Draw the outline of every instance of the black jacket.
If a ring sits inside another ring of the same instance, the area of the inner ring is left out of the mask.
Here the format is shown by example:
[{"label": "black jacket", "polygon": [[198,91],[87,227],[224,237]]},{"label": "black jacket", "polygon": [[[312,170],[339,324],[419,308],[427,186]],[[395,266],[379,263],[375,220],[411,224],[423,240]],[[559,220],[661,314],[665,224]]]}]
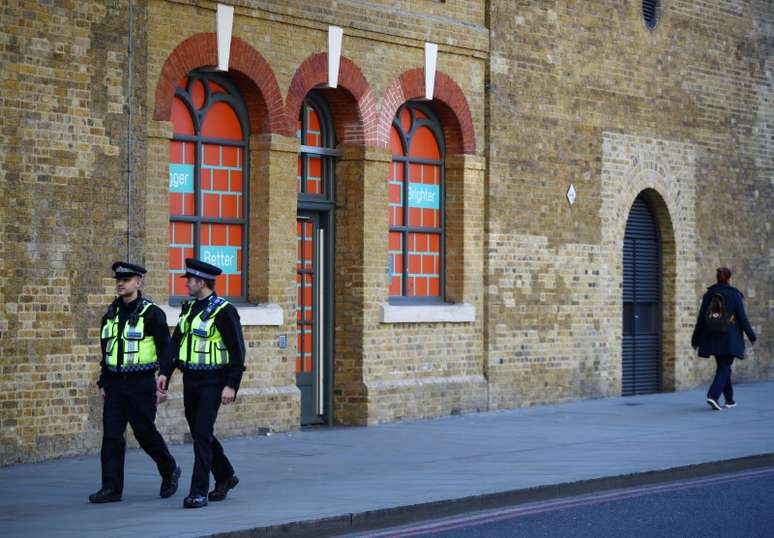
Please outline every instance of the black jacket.
[{"label": "black jacket", "polygon": [[[184,376],[194,376],[198,379],[228,386],[238,391],[244,369],[245,348],[240,318],[236,308],[232,304],[227,304],[215,315],[214,322],[222,337],[229,354],[229,364],[221,369],[184,372]],[[160,373],[170,378],[175,367],[179,367],[179,353],[182,336],[179,323],[174,332],[169,350],[169,360],[165,362],[165,367],[160,369]],[[190,318],[194,317],[207,306],[210,297],[192,303]]]},{"label": "black jacket", "polygon": [[[743,300],[743,295],[739,290],[728,284],[716,284],[708,288],[703,298],[698,317],[692,336],[692,348],[698,348],[699,357],[709,357],[732,356],[740,359],[744,358],[745,347],[743,333],[747,334],[750,341],[755,342],[757,338],[747,318]],[[734,318],[734,322],[725,333],[719,333],[711,332],[706,329],[706,320],[707,312],[712,296],[717,293],[723,296],[728,316]]]},{"label": "black jacket", "polygon": [[[162,371],[170,365],[166,364],[169,359],[169,347],[170,341],[169,330],[164,312],[155,304],[150,306],[144,315],[145,332],[154,338],[158,362]],[[120,297],[116,298],[101,319],[100,332],[108,317],[108,313],[113,312],[117,309],[119,317],[118,334],[122,334],[129,315],[138,307],[143,295],[139,293],[138,298],[128,304],[124,303]],[[101,358],[100,362],[101,370],[97,385],[102,388],[107,383],[115,381],[118,377],[115,373],[109,370],[105,362],[106,340],[101,340]],[[137,377],[152,375],[154,371],[137,372],[129,374]],[[117,359],[120,366],[123,362],[123,347],[119,347]]]}]

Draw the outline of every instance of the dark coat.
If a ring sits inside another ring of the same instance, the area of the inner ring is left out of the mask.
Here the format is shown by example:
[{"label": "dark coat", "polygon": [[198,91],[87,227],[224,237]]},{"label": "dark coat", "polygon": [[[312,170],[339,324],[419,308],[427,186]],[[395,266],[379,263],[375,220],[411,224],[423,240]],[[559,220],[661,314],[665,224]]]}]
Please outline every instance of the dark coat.
[{"label": "dark coat", "polygon": [[[722,356],[732,356],[743,360],[745,347],[743,333],[747,334],[750,341],[754,343],[757,338],[747,318],[743,301],[744,296],[739,290],[728,284],[719,284],[709,287],[703,298],[697,322],[692,337],[692,348],[698,348],[699,357]],[[706,316],[710,301],[715,293],[721,294],[724,298],[727,314],[733,316],[734,324],[724,333],[717,333],[706,330]]]}]

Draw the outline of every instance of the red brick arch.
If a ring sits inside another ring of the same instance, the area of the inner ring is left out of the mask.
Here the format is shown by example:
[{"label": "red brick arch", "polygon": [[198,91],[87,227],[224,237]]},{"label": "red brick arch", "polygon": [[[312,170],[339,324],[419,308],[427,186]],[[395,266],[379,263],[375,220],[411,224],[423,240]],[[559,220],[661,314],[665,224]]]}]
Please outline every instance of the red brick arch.
[{"label": "red brick arch", "polygon": [[[378,118],[375,97],[365,77],[355,63],[342,55],[340,64],[337,89],[326,89],[322,91],[331,109],[338,142],[346,144],[376,146],[376,130]],[[295,133],[297,119],[300,113],[302,103],[309,91],[318,86],[328,84],[328,53],[318,53],[310,56],[299,66],[292,80],[288,91],[285,109],[288,122],[288,129]]]},{"label": "red brick arch", "polygon": [[[288,131],[283,101],[274,73],[265,58],[250,45],[238,38],[232,38],[230,57],[229,74],[241,91],[247,105],[252,133],[272,133],[291,136],[294,131]],[[188,38],[178,45],[165,62],[156,88],[154,116],[154,120],[169,120],[175,90],[181,79],[194,69],[217,65],[217,39],[215,33],[199,33]]]},{"label": "red brick arch", "polygon": [[[443,127],[447,154],[475,154],[476,144],[471,112],[466,98],[461,88],[451,77],[442,72],[436,72],[433,100],[429,102],[438,115]],[[399,107],[408,100],[425,97],[424,68],[415,68],[404,72],[390,84],[384,95],[378,124],[377,147],[389,148],[390,130],[393,119]]]}]

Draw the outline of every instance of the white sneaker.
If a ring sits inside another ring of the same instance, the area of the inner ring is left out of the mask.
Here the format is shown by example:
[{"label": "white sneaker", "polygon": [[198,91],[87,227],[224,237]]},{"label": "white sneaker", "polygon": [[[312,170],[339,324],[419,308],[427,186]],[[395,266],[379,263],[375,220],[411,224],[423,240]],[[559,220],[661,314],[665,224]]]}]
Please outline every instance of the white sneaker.
[{"label": "white sneaker", "polygon": [[715,400],[711,398],[708,397],[706,401],[710,406],[713,410],[719,411],[723,409],[722,408],[719,403]]}]

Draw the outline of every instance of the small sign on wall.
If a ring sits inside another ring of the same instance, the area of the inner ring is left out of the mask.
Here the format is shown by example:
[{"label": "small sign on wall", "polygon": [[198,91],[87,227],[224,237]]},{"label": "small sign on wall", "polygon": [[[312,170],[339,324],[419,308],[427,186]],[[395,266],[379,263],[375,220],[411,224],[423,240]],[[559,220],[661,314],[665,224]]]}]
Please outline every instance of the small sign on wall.
[{"label": "small sign on wall", "polygon": [[571,207],[573,205],[576,199],[576,194],[577,196],[576,190],[573,184],[570,184],[569,188],[566,195],[569,203]]},{"label": "small sign on wall", "polygon": [[413,208],[440,209],[440,190],[439,185],[423,184],[410,182],[408,192],[409,207]]},{"label": "small sign on wall", "polygon": [[194,165],[188,164],[181,164],[171,163],[169,166],[169,191],[176,193],[194,193]]},{"label": "small sign on wall", "polygon": [[239,269],[237,261],[238,257],[237,255],[238,247],[228,246],[202,245],[200,248],[200,259],[205,262],[214,265],[222,270],[224,275],[239,274]]}]

